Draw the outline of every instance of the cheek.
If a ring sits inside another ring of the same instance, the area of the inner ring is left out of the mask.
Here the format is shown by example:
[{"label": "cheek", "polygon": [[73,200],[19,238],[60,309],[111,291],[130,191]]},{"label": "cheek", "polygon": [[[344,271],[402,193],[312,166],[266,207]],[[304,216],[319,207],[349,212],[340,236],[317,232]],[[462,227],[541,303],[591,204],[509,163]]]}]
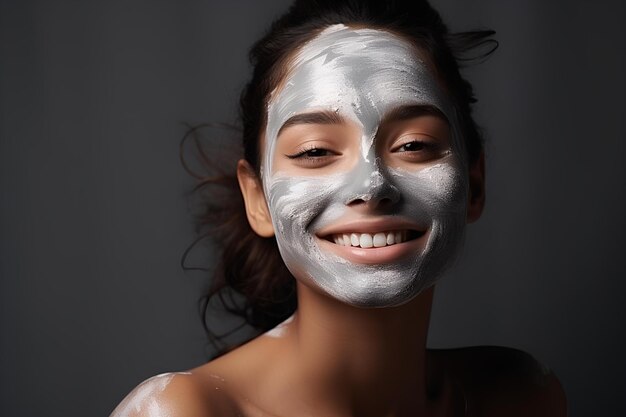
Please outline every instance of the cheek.
[{"label": "cheek", "polygon": [[268,192],[269,198],[268,203],[273,221],[278,237],[282,236],[287,240],[297,238],[310,229],[314,221],[318,221],[322,218],[338,217],[343,213],[337,204],[332,204],[343,179],[338,176],[331,176],[322,178],[284,177],[279,176],[272,179]]},{"label": "cheek", "polygon": [[460,215],[464,215],[467,198],[467,179],[459,165],[453,162],[451,163],[440,163],[416,172],[396,170],[395,174],[398,185],[409,206],[421,208],[415,212],[422,211],[430,218],[435,218]]}]

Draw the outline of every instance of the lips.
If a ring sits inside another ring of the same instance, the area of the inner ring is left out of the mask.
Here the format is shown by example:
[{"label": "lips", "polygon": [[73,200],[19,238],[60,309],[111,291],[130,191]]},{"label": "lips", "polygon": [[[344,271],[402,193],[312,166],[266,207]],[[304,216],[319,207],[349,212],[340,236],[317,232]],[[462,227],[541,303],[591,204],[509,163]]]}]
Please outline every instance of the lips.
[{"label": "lips", "polygon": [[380,218],[376,219],[365,219],[343,222],[339,225],[330,226],[319,230],[316,234],[320,240],[321,247],[353,262],[371,264],[392,262],[420,250],[424,244],[422,237],[427,233],[427,228],[419,226],[411,222],[395,218]]}]

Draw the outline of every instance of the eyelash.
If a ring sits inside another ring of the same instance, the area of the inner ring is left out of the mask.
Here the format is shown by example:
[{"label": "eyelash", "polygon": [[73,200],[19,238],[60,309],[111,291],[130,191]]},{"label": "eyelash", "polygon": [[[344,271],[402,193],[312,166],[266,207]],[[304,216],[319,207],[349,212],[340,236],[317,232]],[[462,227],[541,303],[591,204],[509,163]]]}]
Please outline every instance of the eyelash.
[{"label": "eyelash", "polygon": [[[327,150],[328,149],[321,148],[314,146],[309,146],[296,153],[291,155],[285,155],[290,159],[303,159],[312,161],[313,160],[318,160],[332,155],[331,151]],[[314,156],[309,154],[314,151],[317,151],[326,153],[324,155],[320,155]]]},{"label": "eyelash", "polygon": [[[393,151],[396,152],[413,152],[430,151],[434,149],[435,147],[434,145],[428,142],[423,141],[415,139],[404,143],[403,144],[396,147]],[[414,144],[419,145],[419,149],[410,150],[406,150],[402,151],[401,148],[408,146],[406,145],[411,145]]]}]

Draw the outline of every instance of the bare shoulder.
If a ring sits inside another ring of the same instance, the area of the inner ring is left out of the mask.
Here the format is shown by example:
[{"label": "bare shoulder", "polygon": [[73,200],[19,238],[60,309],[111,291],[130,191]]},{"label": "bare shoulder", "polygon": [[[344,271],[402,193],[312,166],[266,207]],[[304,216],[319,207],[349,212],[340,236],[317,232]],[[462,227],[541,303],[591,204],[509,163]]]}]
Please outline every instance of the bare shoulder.
[{"label": "bare shoulder", "polygon": [[208,380],[193,372],[168,373],[157,375],[144,381],[128,394],[112,413],[110,417],[168,417],[189,416],[208,417],[230,415],[236,415],[233,409],[232,403],[227,395],[220,390],[220,380]]},{"label": "bare shoulder", "polygon": [[433,350],[429,351],[433,359],[455,380],[462,386],[467,395],[468,405],[476,415],[489,416],[545,416],[558,417],[567,415],[567,408],[565,394],[559,381],[555,374],[529,354],[523,351],[511,348],[492,346],[473,347],[456,349]]},{"label": "bare shoulder", "polygon": [[216,416],[225,417],[248,415],[251,408],[246,392],[258,391],[258,379],[254,375],[266,375],[268,360],[275,352],[275,344],[273,338],[257,338],[202,365],[187,372],[161,374],[148,379],[140,384],[119,404],[110,417],[212,417]]}]

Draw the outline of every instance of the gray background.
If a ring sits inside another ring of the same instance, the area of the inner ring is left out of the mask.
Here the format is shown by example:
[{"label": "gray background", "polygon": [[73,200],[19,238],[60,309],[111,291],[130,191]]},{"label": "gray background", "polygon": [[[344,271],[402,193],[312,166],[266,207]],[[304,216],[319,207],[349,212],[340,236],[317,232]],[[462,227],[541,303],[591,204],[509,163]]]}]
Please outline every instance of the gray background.
[{"label": "gray background", "polygon": [[[0,0],[0,416],[105,416],[135,384],[156,373],[193,367],[205,361],[206,344],[197,314],[197,299],[207,280],[200,274],[184,274],[179,265],[181,254],[194,237],[186,194],[193,184],[178,162],[178,143],[185,130],[180,122],[235,121],[237,96],[248,74],[247,49],[289,1],[66,1]],[[492,344],[523,348],[557,371],[567,393],[572,416],[625,414],[624,304],[625,192],[625,1],[487,1],[438,0],[434,1],[454,31],[486,26],[497,30],[501,48],[489,61],[466,71],[478,93],[477,116],[488,137],[488,204],[481,222],[471,226],[463,259],[438,288],[429,344],[434,347]]]}]

